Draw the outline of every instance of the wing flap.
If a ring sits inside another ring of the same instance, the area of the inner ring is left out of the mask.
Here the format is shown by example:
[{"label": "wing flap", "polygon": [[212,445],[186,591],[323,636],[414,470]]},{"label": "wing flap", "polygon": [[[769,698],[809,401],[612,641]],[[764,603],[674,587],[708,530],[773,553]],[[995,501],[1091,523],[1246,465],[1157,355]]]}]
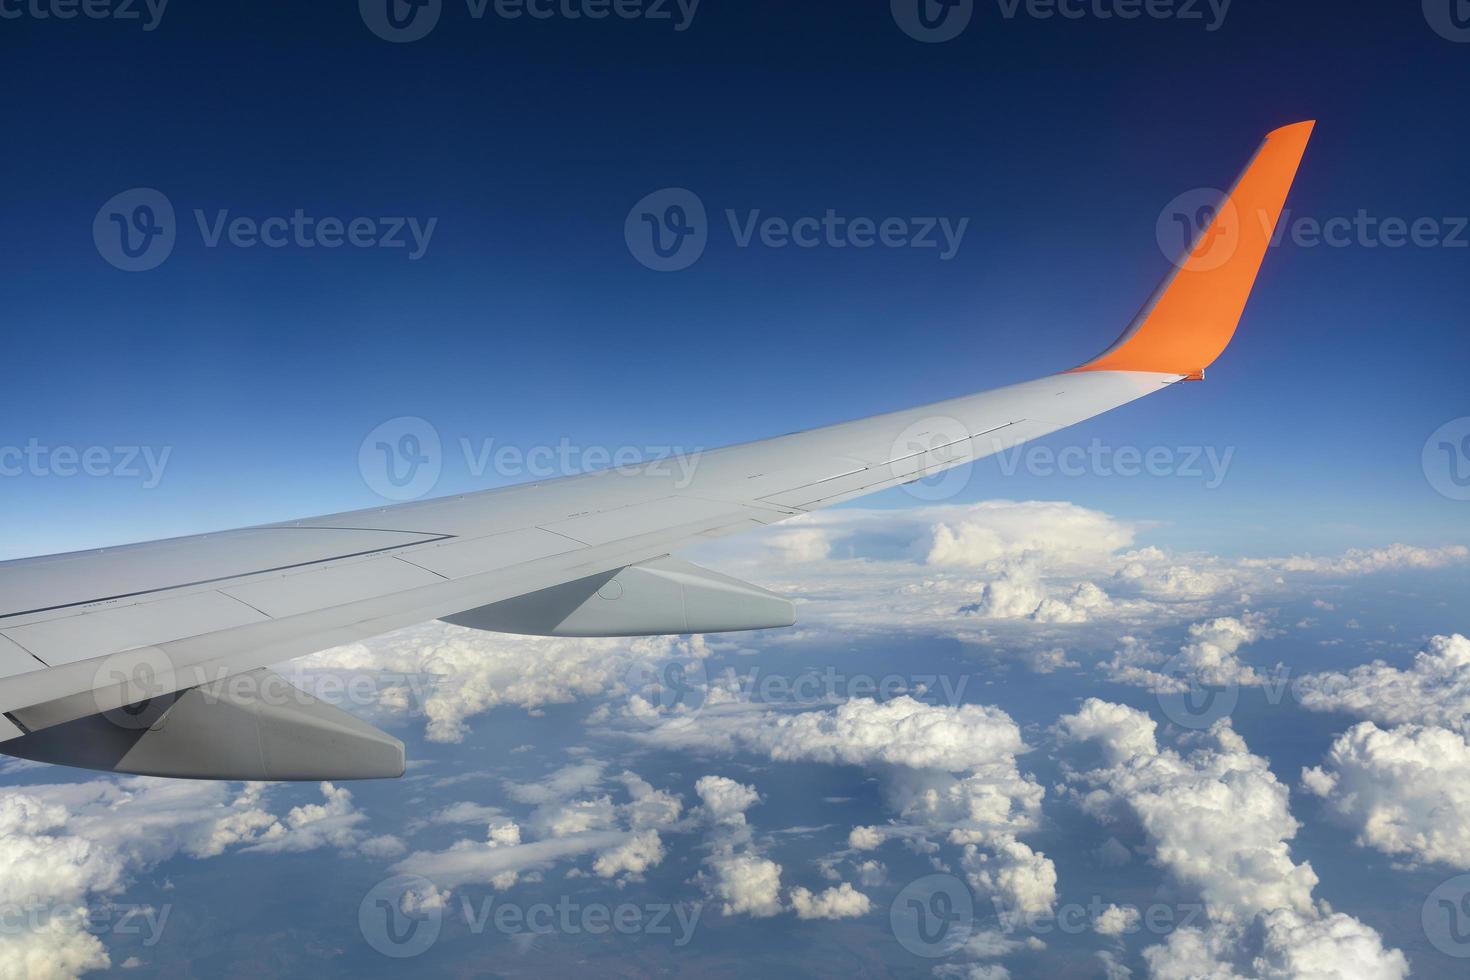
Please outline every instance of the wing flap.
[{"label": "wing flap", "polygon": [[278,619],[362,599],[369,599],[435,584],[443,580],[442,576],[396,556],[382,556],[338,565],[249,580],[221,589],[221,593],[258,611],[265,616]]},{"label": "wing flap", "polygon": [[267,619],[265,614],[245,603],[217,591],[204,591],[82,613],[77,612],[5,630],[2,634],[50,666],[79,662],[124,649],[157,644],[196,635],[234,628]]},{"label": "wing flap", "polygon": [[177,694],[164,694],[118,709],[93,714],[0,743],[5,754],[37,761],[112,772],[184,778],[247,780],[333,780],[400,777],[406,768],[403,743],[350,714],[296,688],[271,670],[256,670]]},{"label": "wing flap", "polygon": [[16,561],[0,562],[0,625],[31,616],[107,602],[118,604],[185,588],[196,588],[256,574],[281,571],[391,550],[441,538],[436,534],[375,528],[333,528],[298,525],[244,529]]},{"label": "wing flap", "polygon": [[794,603],[759,587],[678,559],[664,557],[498,602],[444,618],[446,622],[479,630],[541,636],[603,637],[675,635],[789,627],[796,621]]}]

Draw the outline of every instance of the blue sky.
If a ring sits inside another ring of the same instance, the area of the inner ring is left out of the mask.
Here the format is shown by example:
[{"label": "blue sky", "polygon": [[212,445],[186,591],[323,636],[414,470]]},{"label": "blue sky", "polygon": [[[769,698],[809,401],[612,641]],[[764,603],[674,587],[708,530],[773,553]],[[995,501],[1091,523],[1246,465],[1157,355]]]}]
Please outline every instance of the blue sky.
[{"label": "blue sky", "polygon": [[[666,3],[671,18],[603,19],[509,17],[447,0],[427,37],[395,44],[372,32],[378,7],[166,4],[134,19],[45,17],[0,1],[8,140],[0,217],[6,350],[0,445],[0,473],[5,559],[383,504],[362,444],[385,421],[423,418],[439,441],[437,495],[577,470],[589,451],[695,451],[1039,377],[1084,361],[1110,343],[1168,269],[1173,215],[1203,189],[1228,184],[1269,129],[1309,117],[1319,123],[1239,334],[1209,375],[981,465],[940,497],[899,489],[793,525],[708,546],[692,558],[797,598],[798,629],[700,640],[561,641],[503,637],[428,623],[287,668],[308,688],[356,678],[367,693],[338,700],[406,741],[414,768],[399,782],[263,786],[126,779],[10,761],[0,777],[0,978],[38,948],[62,975],[399,975],[366,914],[383,883],[413,874],[442,937],[408,964],[430,974],[639,975],[666,970],[803,976],[1146,977],[1186,951],[1167,929],[1109,932],[1128,907],[1189,917],[1217,961],[1245,975],[1295,978],[1332,959],[1322,935],[1373,976],[1460,977],[1469,949],[1433,919],[1470,890],[1470,644],[1465,640],[1470,412],[1466,399],[1470,121],[1452,106],[1470,65],[1470,38],[1446,4],[1199,3],[1188,17],[1101,18],[1118,0],[1041,18],[1045,3],[977,0],[967,28],[940,44],[904,32],[905,4]],[[640,927],[630,935],[471,929],[461,912],[487,902],[702,910],[688,945]],[[751,220],[828,215],[936,233],[937,247],[777,247],[742,232]],[[910,889],[936,874],[977,902],[968,946],[939,955],[903,931]],[[643,202],[689,201],[704,249],[679,271],[655,271],[637,233]],[[995,904],[1087,911],[1078,928],[1006,927]],[[173,236],[131,272],[112,214]],[[695,677],[693,719],[645,681],[673,661]],[[548,471],[482,461],[502,450],[566,452]],[[1118,452],[1164,450],[1163,473],[1118,474]],[[1180,699],[1180,682],[1229,716],[1212,729]],[[324,245],[352,228],[383,246]],[[64,474],[91,450],[102,475]],[[790,696],[793,680],[817,677],[819,696]],[[1422,229],[1419,242],[1395,244],[1394,224]],[[45,914],[9,929],[18,904]],[[874,701],[864,682],[900,680]]]},{"label": "blue sky", "polygon": [[[663,21],[476,20],[452,3],[428,38],[389,45],[338,12],[169,8],[152,32],[125,21],[8,20],[8,72],[31,96],[6,110],[18,139],[7,155],[8,444],[170,448],[163,480],[20,478],[5,481],[12,557],[375,504],[355,467],[358,443],[384,418],[424,416],[445,434],[519,444],[709,447],[1034,377],[1080,362],[1109,342],[1168,268],[1155,231],[1175,195],[1230,181],[1266,129],[1305,117],[1321,120],[1290,204],[1295,221],[1434,219],[1439,238],[1464,243],[1463,128],[1435,94],[1453,90],[1467,54],[1412,11],[1361,10],[1348,17],[1325,5],[1232,4],[1220,28],[1185,20],[1039,20],[982,2],[965,34],[946,44],[915,43],[879,4],[842,11],[709,3],[683,32]],[[1235,449],[1227,481],[1207,495],[1181,481],[975,482],[968,495],[1064,496],[1159,519],[1212,546],[1259,550],[1280,540],[1313,550],[1431,538],[1465,514],[1430,488],[1418,460],[1428,434],[1463,413],[1465,247],[1383,247],[1372,232],[1342,247],[1285,243],[1271,253],[1236,343],[1203,385],[1124,410],[1062,440]],[[739,248],[725,215],[821,216],[830,208],[844,218],[969,219],[955,256],[918,248]],[[436,220],[425,249],[207,247],[197,219],[290,217],[299,208],[309,217]],[[622,226],[635,201],[667,186],[692,189],[709,210],[709,248],[679,273],[651,273],[630,256]],[[177,213],[174,251],[153,271],[124,273],[101,258],[89,231],[105,201],[137,186],[160,189]],[[497,482],[448,465],[440,493]]]}]

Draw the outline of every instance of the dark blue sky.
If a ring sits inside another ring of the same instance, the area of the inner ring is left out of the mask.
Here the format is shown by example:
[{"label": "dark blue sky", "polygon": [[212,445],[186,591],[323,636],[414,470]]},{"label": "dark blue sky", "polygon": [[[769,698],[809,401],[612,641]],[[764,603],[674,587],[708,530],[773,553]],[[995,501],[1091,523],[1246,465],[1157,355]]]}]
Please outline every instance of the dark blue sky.
[{"label": "dark blue sky", "polygon": [[[0,445],[170,449],[165,479],[146,492],[136,478],[5,478],[6,555],[44,552],[375,504],[357,469],[358,444],[384,418],[421,415],[440,430],[447,450],[438,493],[506,481],[466,470],[456,442],[710,447],[1043,375],[1085,360],[1112,340],[1167,268],[1155,229],[1176,194],[1229,182],[1267,129],[1308,117],[1320,122],[1290,203],[1294,219],[1425,219],[1461,247],[1386,246],[1371,233],[1339,246],[1286,243],[1272,251],[1236,343],[1203,384],[1164,394],[1052,442],[1234,448],[1228,479],[1206,493],[1197,481],[983,476],[963,497],[1064,497],[1124,515],[1171,521],[1178,542],[1247,551],[1441,541],[1465,529],[1465,505],[1433,492],[1419,458],[1433,430],[1466,412],[1469,121],[1457,105],[1470,71],[1470,45],[1437,34],[1418,4],[1235,1],[1219,24],[1205,3],[1199,20],[1007,17],[999,0],[980,0],[969,28],[949,43],[921,44],[899,29],[887,3],[702,3],[685,31],[671,21],[472,18],[464,0],[449,0],[425,39],[393,45],[372,34],[352,4],[210,4],[173,0],[153,30],[122,20],[0,18],[9,90],[1,227],[6,358]],[[915,248],[739,248],[724,215],[969,219],[956,256]],[[400,248],[206,247],[194,211],[208,216],[438,219],[421,259]],[[690,269],[658,274],[635,261],[622,232],[635,201],[668,186],[691,189],[709,210],[709,248]],[[112,196],[139,186],[161,190],[178,214],[174,252],[151,272],[120,272],[93,245],[93,220]]]}]

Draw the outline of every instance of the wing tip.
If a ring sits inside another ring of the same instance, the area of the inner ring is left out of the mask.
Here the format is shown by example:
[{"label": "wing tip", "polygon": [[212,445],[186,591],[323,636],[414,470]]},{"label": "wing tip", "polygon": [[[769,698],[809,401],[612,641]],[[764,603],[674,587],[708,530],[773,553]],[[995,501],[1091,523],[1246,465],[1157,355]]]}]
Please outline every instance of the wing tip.
[{"label": "wing tip", "polygon": [[1266,137],[1267,140],[1282,138],[1299,138],[1304,141],[1311,136],[1317,123],[1316,119],[1308,119],[1282,126],[1268,133]]},{"label": "wing tip", "polygon": [[1072,371],[1119,370],[1162,372],[1202,380],[1206,368],[1224,351],[1236,329],[1317,121],[1303,120],[1272,130],[1190,251],[1165,280],[1144,311],[1107,351]]}]

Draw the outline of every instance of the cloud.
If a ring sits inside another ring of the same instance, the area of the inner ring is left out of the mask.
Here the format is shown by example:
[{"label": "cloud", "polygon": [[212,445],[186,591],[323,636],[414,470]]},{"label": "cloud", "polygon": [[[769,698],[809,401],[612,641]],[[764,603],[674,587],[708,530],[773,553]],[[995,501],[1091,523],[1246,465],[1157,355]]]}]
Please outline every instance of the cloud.
[{"label": "cloud", "polygon": [[522,784],[507,780],[502,783],[503,790],[510,799],[521,803],[541,805],[562,801],[600,784],[605,766],[601,762],[574,763],[556,770],[538,782]]},{"label": "cloud", "polygon": [[1372,722],[1362,722],[1334,740],[1323,766],[1303,770],[1304,789],[1324,799],[1331,813],[1357,830],[1357,843],[1412,863],[1437,863],[1470,871],[1470,736],[1443,728],[1407,725],[1384,731]]},{"label": "cloud", "polygon": [[1292,863],[1287,843],[1300,826],[1289,813],[1287,788],[1273,776],[1263,759],[1248,752],[1243,741],[1225,724],[1210,730],[1214,744],[1187,756],[1156,746],[1154,720],[1138,710],[1089,698],[1078,713],[1060,719],[1064,742],[1099,741],[1109,765],[1080,775],[1077,781],[1096,789],[1085,798],[1088,810],[1096,814],[1101,803],[1120,804],[1136,816],[1148,836],[1158,863],[1199,892],[1219,919],[1248,919],[1261,912],[1283,907],[1308,912],[1316,876],[1309,865]]},{"label": "cloud", "polygon": [[1058,877],[1054,862],[1009,835],[1000,835],[990,842],[990,851],[982,850],[974,844],[964,845],[961,862],[973,886],[993,896],[1009,914],[1032,914],[1049,912],[1056,901]]},{"label": "cloud", "polygon": [[650,783],[630,771],[625,771],[617,778],[622,782],[630,797],[630,801],[624,809],[630,827],[635,830],[668,828],[673,826],[680,818],[683,808],[682,799],[675,794],[654,788]]},{"label": "cloud", "polygon": [[320,785],[325,802],[294,807],[285,818],[276,818],[262,805],[272,789],[265,785],[126,777],[23,787],[0,795],[0,907],[37,909],[37,917],[23,928],[0,929],[0,977],[67,978],[110,966],[110,958],[89,917],[89,909],[122,895],[134,877],[179,854],[205,859],[235,848],[297,851],[330,846],[347,851],[377,847],[360,826],[365,818],[352,804],[351,795],[327,782]]},{"label": "cloud", "polygon": [[754,788],[723,776],[707,775],[697,781],[696,790],[710,819],[721,824],[746,824],[745,811],[760,801],[759,795]]},{"label": "cloud", "polygon": [[1116,954],[1111,951],[1104,950],[1096,953],[1096,957],[1102,966],[1104,980],[1130,980],[1133,974],[1131,969],[1120,962]]},{"label": "cloud", "polygon": [[[1244,559],[1140,545],[1149,527],[1064,502],[999,500],[967,505],[933,505],[896,511],[845,509],[810,514],[777,528],[701,545],[690,557],[793,597],[800,603],[800,628],[767,638],[768,644],[803,644],[837,629],[846,642],[855,636],[890,637],[912,634],[953,637],[994,657],[1042,671],[1067,664],[1046,659],[1049,652],[1061,648],[1076,662],[1079,654],[1104,649],[1125,634],[1148,646],[1162,630],[1225,618],[1247,623],[1243,608],[1293,596],[1340,578],[1455,565],[1470,557],[1464,546],[1420,547],[1399,544],[1376,550],[1356,550],[1333,556],[1293,555]],[[1136,666],[1135,683],[1157,684],[1160,662]],[[1241,667],[1237,682],[1258,683],[1237,659],[1225,658],[1220,668]]]},{"label": "cloud", "polygon": [[1050,674],[1062,669],[1077,668],[1081,666],[1078,662],[1069,659],[1064,649],[1058,647],[1047,650],[1026,651],[1022,653],[1022,660],[1031,671],[1038,674]]},{"label": "cloud", "polygon": [[459,801],[440,808],[419,822],[424,824],[441,825],[474,824],[486,824],[504,815],[500,808],[469,801]]},{"label": "cloud", "polygon": [[351,705],[398,721],[421,713],[430,742],[461,743],[468,731],[467,719],[505,705],[529,709],[602,696],[622,688],[641,665],[665,661],[677,655],[698,659],[708,655],[702,638],[663,637],[627,639],[545,638],[489,633],[433,621],[364,642],[325,650],[279,668],[309,690],[311,672],[346,672],[374,677],[372,705]]},{"label": "cloud", "polygon": [[[799,711],[747,702],[716,686],[697,719],[676,717],[623,730],[626,737],[665,748],[727,753],[752,752],[773,760],[859,766],[876,774],[897,824],[855,828],[848,843],[855,850],[873,849],[890,836],[916,840],[933,834],[959,847],[971,883],[1021,911],[1048,911],[1055,900],[1056,873],[1051,861],[1017,839],[1038,826],[1043,787],[1018,771],[1017,755],[1028,750],[1014,721],[999,709],[982,705],[934,706],[904,695],[885,702],[855,698],[827,708]],[[717,816],[749,805],[743,797],[723,805],[722,796],[735,793],[726,782],[703,784],[706,809]]]},{"label": "cloud", "polygon": [[[248,849],[269,852],[300,852],[329,846],[344,850],[359,849],[369,840],[362,827],[367,818],[354,804],[352,792],[324,781],[319,786],[325,802],[294,806],[282,820],[275,822],[258,835]],[[382,856],[403,848],[394,837],[376,837],[366,846],[376,856]]]},{"label": "cloud", "polygon": [[1397,544],[1380,549],[1350,549],[1338,557],[1320,557],[1308,555],[1273,559],[1245,560],[1241,563],[1247,568],[1263,568],[1288,572],[1309,573],[1334,577],[1365,575],[1388,571],[1438,569],[1463,562],[1470,558],[1470,549],[1462,545],[1428,548]]},{"label": "cloud", "polygon": [[[1265,616],[1248,612],[1239,617],[1220,617],[1190,626],[1187,639],[1176,655],[1167,661],[1143,642],[1132,636],[1122,637],[1112,660],[1098,666],[1111,681],[1144,688],[1155,694],[1185,693],[1195,684],[1212,687],[1259,686],[1266,680],[1253,667],[1241,661],[1237,654],[1242,647],[1266,635]],[[1153,668],[1167,667],[1163,672]]]},{"label": "cloud", "polygon": [[782,867],[761,853],[748,826],[745,811],[760,801],[755,788],[722,776],[708,775],[697,780],[696,791],[702,801],[702,812],[708,825],[708,839],[711,853],[704,861],[710,872],[702,877],[709,895],[720,903],[722,913],[727,916],[744,914],[760,918],[773,916],[785,910],[780,898]]},{"label": "cloud", "polygon": [[1119,906],[1110,904],[1096,916],[1093,924],[1095,931],[1101,935],[1114,937],[1123,935],[1137,928],[1141,918],[1139,910],[1132,906]]},{"label": "cloud", "polygon": [[650,868],[659,865],[666,855],[658,830],[648,829],[633,834],[626,842],[602,852],[594,861],[593,870],[600,877],[611,878],[621,874],[635,877],[640,876]]},{"label": "cloud", "polygon": [[934,976],[948,980],[1010,980],[1011,974],[1004,966],[996,964],[971,963],[973,964],[945,964],[935,967],[933,972]]},{"label": "cloud", "polygon": [[782,867],[770,859],[748,852],[727,852],[719,851],[709,857],[706,862],[712,872],[709,882],[709,892],[712,898],[720,901],[723,914],[728,916],[744,914],[759,918],[775,916],[784,910],[779,896]]},{"label": "cloud", "polygon": [[602,788],[604,765],[594,761],[561,767],[537,783],[504,783],[509,798],[534,807],[521,823],[502,817],[497,809],[460,803],[439,812],[439,822],[465,822],[477,812],[492,815],[483,839],[461,839],[442,851],[416,851],[395,864],[394,870],[421,875],[446,892],[466,884],[487,884],[498,890],[509,889],[527,872],[545,870],[564,860],[592,854],[591,871],[601,877],[637,878],[663,861],[666,851],[660,831],[675,829],[684,805],[677,795],[657,789],[637,775],[625,771],[616,777],[628,799],[620,803],[608,794],[582,796]]},{"label": "cloud", "polygon": [[926,560],[929,565],[981,568],[1000,562],[1035,555],[1052,563],[1092,563],[1132,544],[1135,528],[1098,511],[1063,502],[1017,502],[994,499],[965,507],[930,507],[933,520]]},{"label": "cloud", "polygon": [[867,914],[871,909],[871,902],[867,896],[855,890],[850,883],[844,882],[838,886],[827,889],[819,893],[814,893],[803,887],[793,888],[790,897],[791,906],[800,919],[832,919],[855,918]]},{"label": "cloud", "polygon": [[888,765],[961,772],[983,764],[1009,759],[1025,748],[1016,724],[1002,710],[980,705],[932,706],[905,695],[881,703],[871,699],[851,699],[831,709],[795,712],[748,703],[710,699],[697,724],[674,719],[655,726],[645,733],[629,732],[631,738],[672,747],[696,746],[714,750],[756,752],[778,761],[806,761],[854,765]]},{"label": "cloud", "polygon": [[1143,952],[1155,978],[1236,977],[1299,978],[1347,975],[1384,980],[1406,976],[1408,962],[1398,950],[1386,950],[1376,932],[1352,918],[1332,912],[1311,898],[1318,879],[1310,864],[1293,862],[1288,843],[1300,826],[1290,813],[1287,788],[1274,777],[1264,759],[1251,753],[1226,720],[1215,724],[1190,754],[1158,746],[1155,722],[1142,711],[1092,698],[1057,724],[1062,745],[1088,743],[1101,749],[1103,766],[1069,773],[1072,794],[1085,811],[1106,820],[1128,815],[1140,825],[1156,862],[1180,885],[1199,894],[1208,910],[1209,926],[1177,928],[1166,941]]},{"label": "cloud", "polygon": [[613,851],[629,844],[631,834],[621,831],[584,832],[551,839],[521,842],[518,824],[492,826],[483,841],[461,840],[445,850],[436,852],[419,851],[409,855],[393,866],[392,870],[424,876],[446,892],[467,884],[487,884],[500,891],[512,887],[523,872],[549,868],[559,861],[599,851]]},{"label": "cloud", "polygon": [[1380,660],[1348,671],[1312,674],[1301,678],[1294,687],[1301,705],[1312,711],[1341,712],[1388,725],[1415,723],[1464,730],[1470,726],[1470,638],[1457,634],[1433,637],[1408,670],[1397,669]]},{"label": "cloud", "polygon": [[[967,505],[937,505],[901,511],[847,509],[807,515],[778,527],[700,546],[692,556],[791,596],[801,603],[802,628],[771,636],[769,643],[797,643],[838,625],[846,636],[864,633],[889,636],[913,631],[953,636],[1011,654],[1041,671],[1067,665],[1044,657],[1064,640],[1072,650],[1125,632],[1137,636],[1175,623],[1232,614],[1243,593],[1266,595],[1290,590],[1287,578],[1312,580],[1397,570],[1444,567],[1470,557],[1465,547],[1420,548],[1404,545],[1327,557],[1231,559],[1135,546],[1141,527],[1096,510],[1064,502],[999,500]],[[476,631],[435,622],[315,654],[280,669],[310,690],[313,676],[347,672],[371,678],[367,702],[350,706],[391,723],[422,716],[431,742],[463,741],[475,716],[507,705],[529,710],[622,693],[641,668],[677,658],[698,661],[710,654],[704,638],[587,639],[522,637]]]},{"label": "cloud", "polygon": [[[800,919],[836,919],[860,917],[870,911],[871,901],[846,881],[818,893],[801,886],[791,889],[786,903],[781,900],[782,866],[767,856],[754,834],[745,812],[761,801],[755,788],[724,776],[707,774],[698,780],[695,787],[702,804],[698,812],[706,827],[706,840],[710,852],[704,863],[707,870],[699,876],[709,896],[718,903],[725,916],[744,915],[763,919],[790,910]],[[882,865],[869,861],[868,874],[882,877]],[[829,877],[836,877],[835,868],[827,867]]]},{"label": "cloud", "polygon": [[784,530],[770,536],[767,544],[778,561],[785,563],[811,562],[825,560],[830,556],[831,542],[826,534],[815,528],[794,526],[806,518],[801,518],[786,523]]}]

